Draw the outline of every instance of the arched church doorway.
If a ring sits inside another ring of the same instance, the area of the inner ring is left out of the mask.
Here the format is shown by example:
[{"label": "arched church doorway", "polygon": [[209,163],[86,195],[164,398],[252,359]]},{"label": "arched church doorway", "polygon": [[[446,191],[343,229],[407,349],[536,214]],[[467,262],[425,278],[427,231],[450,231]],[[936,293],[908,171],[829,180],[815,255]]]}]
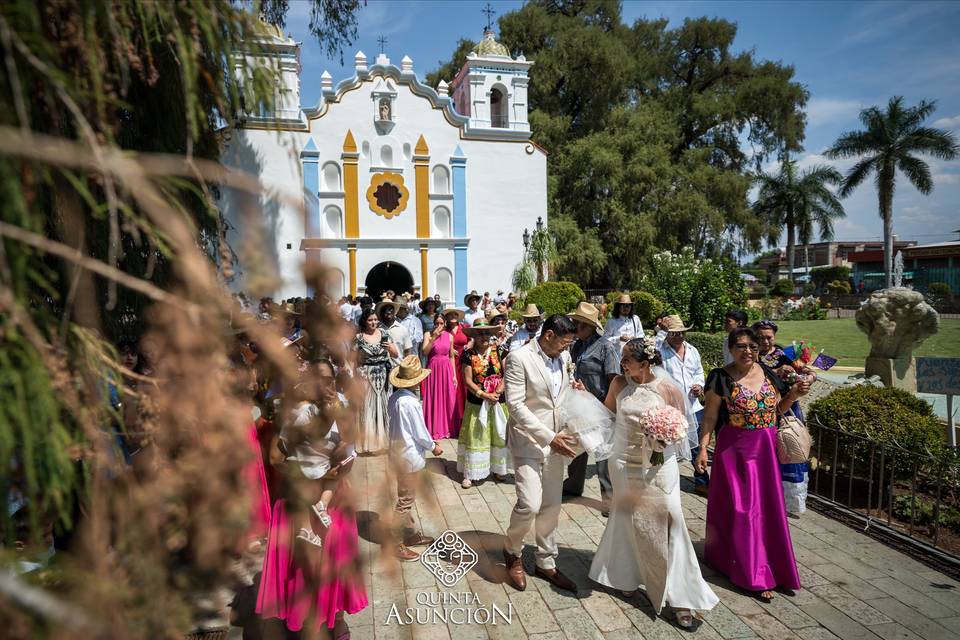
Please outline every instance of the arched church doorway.
[{"label": "arched church doorway", "polygon": [[370,296],[375,301],[379,301],[385,291],[391,290],[399,295],[413,289],[414,283],[412,275],[402,264],[390,261],[378,264],[369,271],[365,280],[366,295]]}]

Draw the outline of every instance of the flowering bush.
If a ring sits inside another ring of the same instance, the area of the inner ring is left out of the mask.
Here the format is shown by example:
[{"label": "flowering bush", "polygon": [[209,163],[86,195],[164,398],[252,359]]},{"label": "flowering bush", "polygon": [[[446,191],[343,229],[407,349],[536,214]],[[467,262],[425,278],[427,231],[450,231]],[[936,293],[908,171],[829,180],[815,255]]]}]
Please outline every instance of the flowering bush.
[{"label": "flowering bush", "polygon": [[644,412],[640,417],[640,429],[651,443],[654,452],[651,458],[651,464],[659,465],[664,463],[663,451],[668,445],[678,442],[687,437],[688,424],[685,415],[672,406],[664,405]]}]

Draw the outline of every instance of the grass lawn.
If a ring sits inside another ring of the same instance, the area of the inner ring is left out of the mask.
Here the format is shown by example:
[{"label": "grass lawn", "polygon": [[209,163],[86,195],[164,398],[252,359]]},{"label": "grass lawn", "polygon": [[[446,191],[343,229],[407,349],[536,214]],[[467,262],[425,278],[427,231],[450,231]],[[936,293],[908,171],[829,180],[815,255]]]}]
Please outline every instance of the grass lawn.
[{"label": "grass lawn", "polygon": [[[862,367],[870,348],[866,335],[857,328],[853,318],[805,321],[788,321],[778,322],[777,343],[785,347],[795,340],[810,340],[817,349],[824,349],[827,354],[839,359],[838,365]],[[941,319],[940,329],[937,334],[928,338],[914,354],[916,356],[960,357],[960,319]]]}]

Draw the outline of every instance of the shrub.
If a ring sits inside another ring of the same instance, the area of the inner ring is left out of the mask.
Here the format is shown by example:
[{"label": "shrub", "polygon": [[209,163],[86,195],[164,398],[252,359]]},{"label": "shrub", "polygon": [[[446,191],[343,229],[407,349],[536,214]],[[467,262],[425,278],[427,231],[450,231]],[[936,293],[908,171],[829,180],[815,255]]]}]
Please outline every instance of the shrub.
[{"label": "shrub", "polygon": [[846,295],[850,294],[852,290],[849,281],[843,280],[834,280],[826,285],[826,290],[833,295]]},{"label": "shrub", "polygon": [[579,302],[585,300],[585,294],[579,286],[570,282],[546,282],[535,287],[528,292],[525,304],[535,304],[544,310],[545,317],[558,313],[568,313],[574,310]]},{"label": "shrub", "polygon": [[945,282],[934,282],[929,284],[928,291],[929,293],[935,295],[951,295],[951,289],[949,284]]},{"label": "shrub", "polygon": [[705,375],[712,369],[723,365],[723,344],[727,337],[726,334],[720,333],[688,332],[685,340],[695,347],[700,353]]},{"label": "shrub", "polygon": [[827,283],[838,280],[843,281],[848,281],[850,276],[850,268],[841,266],[832,266],[828,267],[818,267],[811,269],[810,274],[812,280],[818,287],[824,287]]},{"label": "shrub", "polygon": [[795,287],[793,281],[786,279],[779,279],[770,289],[770,295],[785,297],[793,294]]},{"label": "shrub", "polygon": [[897,444],[909,451],[924,455],[927,450],[938,456],[947,453],[943,429],[934,414],[931,405],[912,394],[900,389],[862,385],[840,388],[813,403],[808,417],[830,427],[843,429],[869,438],[883,444]]},{"label": "shrub", "polygon": [[[933,527],[935,522],[934,511],[935,504],[934,500],[918,496],[899,495],[893,498],[893,516],[904,522],[911,522],[911,514],[916,525]],[[960,510],[946,504],[941,504],[938,520],[941,527],[945,527],[955,532],[960,532]]]},{"label": "shrub", "polygon": [[827,312],[825,308],[821,307],[819,300],[809,298],[803,300],[799,306],[793,307],[784,305],[784,309],[780,314],[779,319],[791,321],[806,320],[824,320],[827,316]]},{"label": "shrub", "polygon": [[811,282],[808,282],[803,285],[803,295],[808,296],[813,295],[816,291],[816,285]]},{"label": "shrub", "polygon": [[[628,292],[634,305],[634,314],[638,316],[642,324],[646,328],[653,328],[656,319],[659,314],[667,310],[667,305],[653,295],[647,292],[639,290]],[[606,298],[607,304],[608,316],[612,316],[614,302],[625,292],[615,291],[607,294]]]}]

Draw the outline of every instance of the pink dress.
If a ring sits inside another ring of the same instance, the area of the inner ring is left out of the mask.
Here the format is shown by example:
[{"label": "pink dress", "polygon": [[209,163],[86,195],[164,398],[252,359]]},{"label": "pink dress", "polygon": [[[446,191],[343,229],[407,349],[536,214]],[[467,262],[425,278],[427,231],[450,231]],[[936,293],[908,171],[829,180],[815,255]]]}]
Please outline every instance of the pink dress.
[{"label": "pink dress", "polygon": [[432,438],[436,440],[451,437],[452,423],[456,405],[456,396],[453,382],[455,374],[450,356],[453,340],[451,333],[444,331],[435,341],[427,358],[426,366],[432,373],[423,381],[421,390],[425,423]]},{"label": "pink dress", "polygon": [[256,424],[251,424],[247,431],[248,445],[254,458],[245,468],[244,473],[251,499],[251,522],[248,534],[250,538],[255,539],[262,538],[267,536],[271,518],[271,507],[266,473]]},{"label": "pink dress", "polygon": [[470,340],[463,331],[463,327],[460,326],[454,335],[453,344],[456,351],[456,358],[455,363],[457,380],[458,382],[455,394],[456,399],[454,412],[451,424],[451,437],[456,439],[459,435],[460,429],[465,411],[466,397],[467,391],[463,376],[462,354],[466,346]]},{"label": "pink dress", "polygon": [[328,511],[332,521],[325,538],[323,547],[316,552],[312,546],[307,554],[294,553],[295,539],[294,524],[288,516],[284,498],[275,503],[255,612],[265,619],[274,618],[284,620],[289,631],[299,631],[306,626],[317,632],[325,625],[332,630],[338,613],[354,614],[367,607],[368,601],[359,560],[359,545],[356,518],[348,503],[346,480],[341,480]]}]

